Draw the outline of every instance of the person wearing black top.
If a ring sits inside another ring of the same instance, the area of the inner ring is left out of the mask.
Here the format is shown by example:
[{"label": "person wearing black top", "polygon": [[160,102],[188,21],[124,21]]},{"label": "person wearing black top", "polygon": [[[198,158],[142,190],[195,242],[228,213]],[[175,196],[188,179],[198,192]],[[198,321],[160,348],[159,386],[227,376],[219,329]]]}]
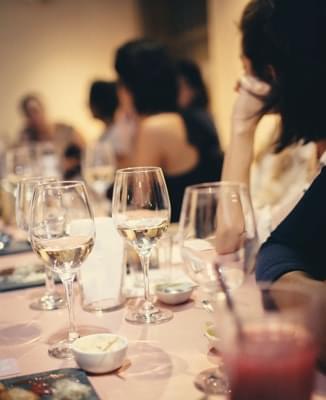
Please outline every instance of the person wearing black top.
[{"label": "person wearing black top", "polygon": [[135,141],[129,160],[129,166],[157,166],[162,168],[165,176],[172,208],[171,220],[176,223],[179,219],[182,200],[185,188],[189,185],[210,181],[217,181],[220,176],[222,160],[217,135],[214,127],[201,119],[199,115],[191,110],[179,111],[177,103],[178,90],[176,69],[164,46],[152,40],[140,39],[126,43],[119,48],[116,55],[115,67],[119,77],[118,84],[118,95],[120,106],[128,113],[136,114],[139,124],[139,128],[135,135]]},{"label": "person wearing black top", "polygon": [[256,276],[259,281],[275,281],[285,274],[294,271],[300,271],[310,277],[317,280],[322,281],[326,281],[326,267],[325,263],[326,251],[326,168],[324,167],[319,175],[313,183],[302,199],[284,221],[273,231],[268,239],[262,247],[258,255],[256,267]]}]

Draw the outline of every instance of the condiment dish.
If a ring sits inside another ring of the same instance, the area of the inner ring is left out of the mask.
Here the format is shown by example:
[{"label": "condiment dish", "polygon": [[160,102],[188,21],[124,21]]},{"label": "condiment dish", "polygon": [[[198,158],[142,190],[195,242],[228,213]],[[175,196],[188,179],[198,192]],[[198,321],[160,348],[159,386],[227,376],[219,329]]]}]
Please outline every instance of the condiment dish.
[{"label": "condiment dish", "polygon": [[75,340],[72,345],[72,350],[75,360],[79,367],[89,372],[96,373],[106,373],[115,370],[121,366],[126,356],[128,346],[128,342],[126,338],[122,336],[114,334],[100,333],[102,334],[94,334],[81,337]]},{"label": "condiment dish", "polygon": [[171,305],[175,305],[183,303],[188,301],[193,291],[196,286],[189,282],[181,282],[179,283],[165,283],[156,285],[155,292],[159,300],[164,303]]}]

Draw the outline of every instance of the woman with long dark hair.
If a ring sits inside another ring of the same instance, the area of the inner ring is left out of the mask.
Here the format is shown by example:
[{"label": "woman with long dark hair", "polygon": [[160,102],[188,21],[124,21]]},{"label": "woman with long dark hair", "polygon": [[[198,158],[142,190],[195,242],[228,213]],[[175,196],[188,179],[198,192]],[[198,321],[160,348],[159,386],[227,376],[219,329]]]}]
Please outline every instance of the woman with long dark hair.
[{"label": "woman with long dark hair", "polygon": [[135,138],[133,153],[129,161],[129,166],[161,166],[164,172],[170,196],[172,207],[172,222],[178,221],[185,187],[197,183],[219,180],[222,158],[220,153],[216,134],[209,129],[195,115],[190,113],[184,114],[178,111],[177,100],[178,91],[176,69],[165,48],[155,41],[141,39],[126,43],[117,50],[115,67],[119,77],[118,90],[118,95],[121,106],[129,113],[136,113],[139,121],[139,128]]},{"label": "woman with long dark hair", "polygon": [[[325,97],[326,87],[326,4],[324,0],[251,0],[244,11],[241,22],[243,51],[250,75],[241,81],[239,95],[235,105],[232,123],[233,128],[232,137],[233,143],[242,143],[242,164],[245,168],[241,170],[238,163],[234,162],[237,150],[233,144],[227,153],[224,174],[234,179],[244,180],[248,179],[248,166],[250,162],[250,144],[260,117],[267,112],[277,111],[281,119],[281,134],[276,148],[281,149],[300,140],[317,142],[321,151],[325,148],[326,138]],[[325,297],[326,270],[324,264],[325,253],[326,199],[326,171],[323,167],[319,175],[294,209],[288,216],[273,232],[259,252],[257,263],[257,279],[265,281],[279,281],[307,287]],[[322,348],[322,358],[326,359],[326,344]]]}]

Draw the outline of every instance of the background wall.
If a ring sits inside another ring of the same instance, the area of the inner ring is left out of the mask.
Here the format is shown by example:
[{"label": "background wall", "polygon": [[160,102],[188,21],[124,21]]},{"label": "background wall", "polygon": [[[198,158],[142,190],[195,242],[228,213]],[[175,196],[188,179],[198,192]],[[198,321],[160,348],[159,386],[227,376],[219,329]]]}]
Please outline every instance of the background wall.
[{"label": "background wall", "polygon": [[224,147],[227,143],[230,129],[230,118],[232,106],[236,95],[234,88],[236,82],[242,71],[240,59],[241,50],[240,45],[240,34],[238,29],[238,25],[242,11],[248,0],[208,0],[208,18],[209,40],[210,74],[212,110],[219,128],[220,137]]},{"label": "background wall", "polygon": [[93,121],[87,106],[87,100],[89,85],[92,80],[98,78],[107,79],[114,78],[113,58],[116,47],[126,40],[141,35],[142,31],[136,0],[0,0],[0,135],[13,139],[22,124],[17,104],[22,95],[30,91],[42,94],[52,119],[73,123],[88,138],[96,136],[101,128],[99,124]]}]

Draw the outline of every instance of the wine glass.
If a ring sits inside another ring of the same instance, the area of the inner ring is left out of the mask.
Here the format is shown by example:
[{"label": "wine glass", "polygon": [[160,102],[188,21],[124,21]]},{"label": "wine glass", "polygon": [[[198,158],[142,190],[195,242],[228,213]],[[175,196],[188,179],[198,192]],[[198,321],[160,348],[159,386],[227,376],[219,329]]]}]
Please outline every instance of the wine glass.
[{"label": "wine glass", "polygon": [[3,208],[2,212],[4,221],[10,224],[14,223],[14,216],[15,198],[17,189],[17,185],[20,179],[26,177],[38,176],[41,175],[39,154],[34,146],[25,145],[6,150],[4,160],[4,171],[1,183],[4,191]]},{"label": "wine glass", "polygon": [[18,181],[24,177],[29,177],[36,176],[40,175],[40,160],[39,153],[37,150],[37,146],[25,145],[10,149],[6,152],[4,165],[5,173],[4,172],[6,190],[14,195],[16,191]]},{"label": "wine glass", "polygon": [[58,358],[72,358],[71,344],[78,336],[75,324],[73,282],[82,263],[87,257],[93,248],[95,237],[95,224],[92,210],[90,206],[86,189],[84,183],[79,181],[60,181],[38,185],[35,189],[32,201],[30,224],[30,237],[33,250],[52,270],[58,274],[64,286],[69,315],[69,331],[68,338],[55,344],[49,348],[49,355]]},{"label": "wine glass", "polygon": [[[248,192],[245,186],[240,184],[223,182],[207,183],[191,186],[186,189],[183,201],[178,236],[181,246],[181,252],[189,275],[200,287],[212,301],[216,301],[223,296],[222,289],[219,283],[217,268],[222,275],[228,289],[232,290],[239,287],[243,283],[246,276],[253,270],[255,255],[258,248],[258,242],[255,222]],[[228,394],[228,384],[223,372],[215,369],[210,369],[200,373],[195,380],[195,385],[206,393],[215,394]],[[207,306],[207,301],[203,304]]]},{"label": "wine glass", "polygon": [[[36,186],[40,184],[47,183],[56,182],[56,178],[32,177],[34,178],[23,178],[18,183],[16,195],[16,221],[18,228],[26,232],[28,241],[30,239],[28,234],[30,223],[30,211],[33,194]],[[45,310],[47,311],[62,308],[65,304],[64,300],[55,290],[55,286],[53,273],[50,268],[45,265],[45,292],[42,296],[31,303],[30,308],[37,310]]]},{"label": "wine glass", "polygon": [[107,202],[106,197],[107,189],[113,184],[116,165],[114,153],[111,145],[107,142],[94,142],[87,146],[82,164],[82,170],[83,176],[88,186],[97,197],[97,200],[102,202],[103,208]]},{"label": "wine glass", "polygon": [[143,270],[144,278],[144,302],[140,307],[131,310],[127,313],[126,320],[132,323],[139,324],[156,324],[166,322],[174,316],[170,310],[162,310],[155,306],[152,301],[150,296],[148,272],[151,253],[155,245],[167,229],[170,221],[170,203],[167,188],[161,168],[155,167],[137,167],[118,170],[116,174],[113,194],[112,213],[113,219],[118,231],[135,250],[139,255]]}]

